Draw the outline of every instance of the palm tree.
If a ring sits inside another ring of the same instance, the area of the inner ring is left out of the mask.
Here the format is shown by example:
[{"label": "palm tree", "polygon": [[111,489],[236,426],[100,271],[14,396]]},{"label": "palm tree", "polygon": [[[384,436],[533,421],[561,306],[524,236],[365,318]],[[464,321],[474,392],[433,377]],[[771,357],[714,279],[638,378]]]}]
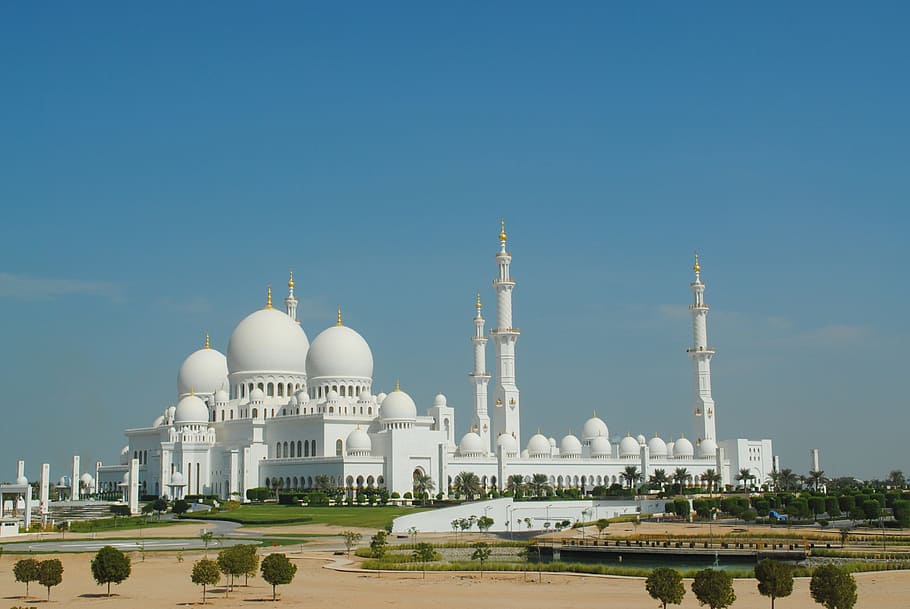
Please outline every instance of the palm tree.
[{"label": "palm tree", "polygon": [[534,491],[535,496],[539,497],[544,496],[549,489],[550,488],[549,479],[545,474],[533,474],[532,478],[528,486]]},{"label": "palm tree", "polygon": [[427,499],[431,493],[435,490],[435,483],[430,475],[420,470],[415,470],[413,477],[413,487],[414,497],[420,499]]},{"label": "palm tree", "polygon": [[722,476],[713,469],[707,469],[701,476],[702,480],[708,483],[709,492],[713,492],[717,489],[717,485],[722,481]]},{"label": "palm tree", "polygon": [[747,489],[747,486],[750,481],[756,477],[751,473],[750,468],[743,468],[739,470],[739,474],[735,477],[737,481],[742,481],[743,485],[743,489],[744,493]]},{"label": "palm tree", "polygon": [[903,472],[900,470],[892,470],[889,474],[887,481],[890,486],[894,488],[901,488],[905,485],[906,481]]},{"label": "palm tree", "polygon": [[797,486],[799,479],[798,475],[790,469],[784,467],[779,473],[779,483],[782,489],[783,490],[788,491]]},{"label": "palm tree", "polygon": [[330,479],[328,475],[317,475],[314,480],[314,484],[315,490],[323,492],[329,491],[332,487]]},{"label": "palm tree", "polygon": [[820,492],[819,491],[819,487],[827,481],[824,475],[825,472],[822,470],[813,470],[809,472],[807,479],[812,482],[816,493]]},{"label": "palm tree", "polygon": [[514,475],[510,475],[507,481],[507,486],[506,490],[516,496],[523,494],[525,487],[524,477],[519,474]]},{"label": "palm tree", "polygon": [[669,482],[669,478],[666,473],[665,469],[656,469],[649,479],[650,483],[659,485],[661,491],[663,493],[665,485]]},{"label": "palm tree", "polygon": [[624,471],[619,475],[628,483],[630,490],[634,485],[641,477],[641,475],[638,471],[636,466],[630,465],[631,466],[626,466]]},{"label": "palm tree", "polygon": [[480,480],[476,474],[472,472],[462,472],[457,475],[453,481],[453,489],[456,494],[465,496],[467,500],[472,500],[477,496],[481,494],[481,485]]},{"label": "palm tree", "polygon": [[682,493],[683,486],[692,478],[692,475],[688,472],[687,468],[676,468],[673,475],[671,477],[676,485],[677,487],[677,492]]}]

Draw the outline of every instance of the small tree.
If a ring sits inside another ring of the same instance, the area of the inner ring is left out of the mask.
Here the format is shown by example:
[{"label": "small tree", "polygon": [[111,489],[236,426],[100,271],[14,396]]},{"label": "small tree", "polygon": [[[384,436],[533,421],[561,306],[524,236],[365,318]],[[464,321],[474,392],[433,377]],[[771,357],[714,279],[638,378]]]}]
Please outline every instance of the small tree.
[{"label": "small tree", "polygon": [[207,556],[207,552],[208,546],[214,537],[213,531],[208,530],[203,530],[200,534],[200,538],[204,545],[205,558]]},{"label": "small tree", "polygon": [[477,525],[478,529],[482,532],[487,532],[494,523],[494,519],[487,516],[483,516],[477,519]]},{"label": "small tree", "polygon": [[111,546],[104,546],[97,553],[91,562],[91,569],[94,579],[98,585],[102,585],[107,584],[107,596],[110,597],[110,583],[119,584],[126,580],[131,574],[131,560],[125,553]]},{"label": "small tree", "polygon": [[598,530],[599,536],[602,536],[604,529],[608,528],[610,523],[608,519],[602,518],[596,521],[595,524]]},{"label": "small tree", "polygon": [[38,571],[39,563],[36,559],[27,558],[19,560],[14,564],[13,571],[16,581],[21,582],[26,584],[26,599],[29,595],[29,582],[38,580]]},{"label": "small tree", "polygon": [[696,573],[692,586],[692,590],[701,605],[707,605],[712,609],[723,609],[732,605],[736,598],[733,588],[731,575],[723,571],[711,569],[705,569]]},{"label": "small tree", "polygon": [[256,573],[259,568],[260,562],[256,544],[246,544],[237,546],[240,557],[240,566],[243,570],[242,573],[245,577],[244,586],[247,586],[249,577],[255,577]]},{"label": "small tree", "polygon": [[47,588],[47,599],[50,600],[50,595],[51,587],[58,585],[62,582],[62,576],[64,569],[62,563],[59,559],[50,559],[39,562],[38,566],[38,576],[37,580],[39,584]]},{"label": "small tree", "polygon": [[361,534],[350,530],[342,531],[342,534],[346,548],[348,557],[350,554],[351,550],[362,538]]},{"label": "small tree", "polygon": [[754,570],[756,579],[758,580],[758,591],[764,596],[771,597],[771,608],[774,609],[775,599],[777,598],[790,596],[793,589],[793,570],[787,565],[778,561],[768,559],[764,559],[757,563]]},{"label": "small tree", "polygon": [[203,605],[206,601],[206,586],[212,586],[217,585],[220,580],[221,573],[217,562],[208,558],[204,558],[194,563],[191,576],[191,580],[194,584],[201,585],[203,589]]},{"label": "small tree", "polygon": [[814,570],[810,582],[810,593],[815,602],[822,605],[827,609],[852,609],[857,601],[856,582],[852,575],[843,569],[835,565],[822,565]]},{"label": "small tree", "polygon": [[423,577],[425,580],[426,574],[426,564],[437,559],[439,557],[430,543],[422,542],[417,544],[412,553],[412,557],[416,560],[422,563]]},{"label": "small tree", "polygon": [[286,585],[292,582],[297,570],[297,566],[292,563],[282,552],[268,555],[262,562],[261,569],[263,579],[273,587],[273,596],[272,601],[276,600],[276,589],[277,585]]},{"label": "small tree", "polygon": [[[381,562],[386,553],[388,543],[387,538],[387,531],[381,530],[371,537],[370,544],[370,553],[372,558],[378,562]],[[381,569],[377,567],[377,576],[381,578]]]},{"label": "small tree", "polygon": [[485,561],[489,559],[492,551],[488,544],[483,542],[478,542],[473,544],[474,550],[471,557],[472,560],[478,560],[480,563],[480,570],[481,578],[482,580]]},{"label": "small tree", "polygon": [[167,510],[168,504],[167,500],[163,497],[158,497],[152,504],[154,510],[157,514],[157,519],[161,520],[160,519],[161,514]]},{"label": "small tree", "polygon": [[682,582],[682,576],[677,570],[665,567],[659,567],[652,570],[646,581],[646,589],[650,596],[662,603],[663,609],[669,604],[677,605],[681,603],[685,595],[685,588]]},{"label": "small tree", "polygon": [[187,512],[190,508],[190,504],[186,501],[182,499],[179,499],[173,502],[172,509],[172,513],[179,516]]}]

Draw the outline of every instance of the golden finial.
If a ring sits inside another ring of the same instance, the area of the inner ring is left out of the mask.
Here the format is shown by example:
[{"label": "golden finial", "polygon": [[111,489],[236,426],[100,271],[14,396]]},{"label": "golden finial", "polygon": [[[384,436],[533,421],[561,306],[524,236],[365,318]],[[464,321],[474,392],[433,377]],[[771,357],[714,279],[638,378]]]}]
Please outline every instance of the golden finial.
[{"label": "golden finial", "polygon": [[206,333],[205,337],[204,348],[208,349],[212,348],[210,346],[210,337],[208,333]]},{"label": "golden finial", "polygon": [[477,292],[476,303],[476,308],[479,312],[480,311],[482,307],[481,301],[480,292]]},{"label": "golden finial", "polygon": [[293,289],[295,285],[294,280],[293,270],[289,270],[289,275],[288,288]]},{"label": "golden finial", "polygon": [[501,231],[499,235],[499,237],[500,241],[505,242],[507,239],[507,235],[504,226],[504,218],[501,218]]},{"label": "golden finial", "polygon": [[400,386],[400,379],[396,379],[396,384],[395,391],[401,391]]},{"label": "golden finial", "polygon": [[343,325],[342,320],[342,316],[341,307],[339,306],[338,305],[337,314],[336,326],[340,326],[339,327]]},{"label": "golden finial", "polygon": [[697,273],[701,272],[700,271],[699,257],[697,251],[696,251],[694,255],[694,260],[693,271]]},{"label": "golden finial", "polygon": [[270,284],[267,289],[267,298],[266,309],[271,309],[272,307],[272,296]]},{"label": "golden finial", "polygon": [[194,387],[191,387],[191,396],[195,396],[195,392]]}]

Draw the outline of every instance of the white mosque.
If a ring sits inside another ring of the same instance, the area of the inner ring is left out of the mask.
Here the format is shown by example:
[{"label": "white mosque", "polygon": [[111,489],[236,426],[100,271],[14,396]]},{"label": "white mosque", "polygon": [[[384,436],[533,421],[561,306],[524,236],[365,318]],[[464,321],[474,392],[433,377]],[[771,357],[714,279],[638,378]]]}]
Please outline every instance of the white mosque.
[{"label": "white mosque", "polygon": [[[596,486],[620,483],[627,466],[635,466],[645,482],[658,468],[670,475],[678,468],[686,468],[694,485],[708,485],[702,477],[709,469],[721,474],[723,483],[732,485],[739,470],[748,468],[758,482],[765,481],[773,465],[771,440],[718,440],[715,433],[716,411],[712,396],[710,366],[715,350],[707,344],[705,289],[696,255],[692,293],[693,344],[688,351],[694,369],[694,437],[666,441],[658,436],[611,437],[606,423],[595,415],[580,425],[581,437],[570,434],[557,441],[538,432],[530,436],[524,446],[520,422],[521,403],[516,374],[516,345],[521,334],[512,319],[512,296],[516,283],[509,273],[512,260],[503,223],[496,258],[496,325],[487,336],[479,293],[473,323],[474,368],[469,377],[475,388],[471,430],[455,443],[455,410],[440,393],[422,415],[414,401],[400,386],[389,394],[372,392],[373,355],[366,339],[343,323],[340,308],[335,326],[323,330],[311,343],[296,317],[297,302],[291,273],[284,312],[273,307],[270,289],[265,307],[248,315],[233,329],[226,356],[212,347],[207,336],[204,347],[189,355],[178,369],[176,406],[170,406],[148,426],[126,430],[128,442],[117,465],[96,465],[98,489],[112,491],[129,485],[143,495],[163,495],[174,498],[197,493],[245,500],[247,488],[309,489],[319,475],[352,496],[362,490],[382,488],[401,494],[411,491],[415,475],[430,475],[438,492],[447,493],[454,477],[462,471],[475,472],[486,489],[503,488],[510,476],[545,474],[554,488],[577,488],[587,492]],[[495,346],[494,375],[486,370],[486,344],[491,338]],[[493,381],[492,408],[488,407],[489,384]],[[129,481],[131,469],[139,479]]]}]

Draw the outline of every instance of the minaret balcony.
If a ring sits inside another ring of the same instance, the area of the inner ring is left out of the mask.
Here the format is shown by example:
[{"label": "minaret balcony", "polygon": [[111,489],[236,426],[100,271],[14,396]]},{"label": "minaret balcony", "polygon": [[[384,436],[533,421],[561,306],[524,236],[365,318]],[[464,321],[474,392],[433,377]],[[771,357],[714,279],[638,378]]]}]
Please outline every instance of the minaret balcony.
[{"label": "minaret balcony", "polygon": [[481,372],[483,373],[471,373],[470,372],[469,377],[473,378],[484,379],[490,379],[491,377],[490,373],[486,372]]},{"label": "minaret balcony", "polygon": [[687,349],[687,353],[693,354],[694,353],[706,353],[715,354],[715,348],[713,347],[699,346],[699,347]]},{"label": "minaret balcony", "polygon": [[520,334],[520,328],[494,328],[490,330],[490,334],[499,335]]},{"label": "minaret balcony", "polygon": [[708,310],[709,306],[705,303],[702,303],[697,305],[693,304],[694,305],[689,305],[689,309],[690,311],[699,310]]},{"label": "minaret balcony", "polygon": [[494,286],[499,285],[507,285],[514,286],[517,282],[516,278],[511,278],[501,279],[497,278],[492,281]]}]

